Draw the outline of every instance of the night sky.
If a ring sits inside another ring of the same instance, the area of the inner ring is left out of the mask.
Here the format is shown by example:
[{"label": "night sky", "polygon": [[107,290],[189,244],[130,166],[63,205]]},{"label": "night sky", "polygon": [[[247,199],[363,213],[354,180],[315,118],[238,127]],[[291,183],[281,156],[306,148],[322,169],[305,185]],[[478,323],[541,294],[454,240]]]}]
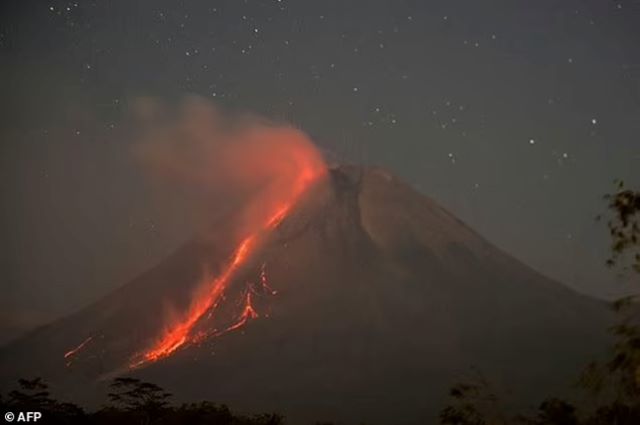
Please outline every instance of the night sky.
[{"label": "night sky", "polygon": [[154,193],[132,158],[127,113],[131,100],[147,95],[173,102],[189,94],[197,94],[228,108],[291,123],[308,133],[330,160],[383,165],[446,207],[493,243],[534,268],[583,292],[607,298],[625,291],[622,280],[603,266],[609,248],[605,226],[593,219],[606,208],[601,195],[612,190],[616,177],[640,186],[640,2],[636,0],[516,0],[332,1],[284,0],[176,1],[10,1],[0,5],[0,177],[2,198],[0,274],[0,338],[84,306],[159,261],[190,236],[191,229],[170,195]]}]

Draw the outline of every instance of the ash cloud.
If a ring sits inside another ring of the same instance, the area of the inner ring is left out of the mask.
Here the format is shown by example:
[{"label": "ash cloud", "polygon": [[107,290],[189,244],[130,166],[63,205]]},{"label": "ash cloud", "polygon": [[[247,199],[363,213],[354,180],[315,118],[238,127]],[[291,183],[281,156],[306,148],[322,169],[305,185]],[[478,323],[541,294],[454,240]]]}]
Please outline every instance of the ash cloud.
[{"label": "ash cloud", "polygon": [[135,133],[134,154],[151,178],[157,191],[169,193],[174,202],[180,202],[189,219],[201,235],[207,236],[220,220],[227,220],[235,231],[235,237],[241,237],[248,232],[255,231],[267,211],[271,211],[289,198],[296,189],[297,179],[304,173],[317,174],[325,169],[323,158],[308,136],[293,127],[272,122],[257,115],[230,113],[200,97],[189,97],[174,105],[154,99],[138,98],[132,105]]}]

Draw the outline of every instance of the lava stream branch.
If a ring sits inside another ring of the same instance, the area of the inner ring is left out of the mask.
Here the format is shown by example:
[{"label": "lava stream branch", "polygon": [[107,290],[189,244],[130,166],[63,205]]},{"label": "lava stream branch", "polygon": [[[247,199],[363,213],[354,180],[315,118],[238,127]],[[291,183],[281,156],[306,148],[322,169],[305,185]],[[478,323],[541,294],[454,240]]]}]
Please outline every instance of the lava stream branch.
[{"label": "lava stream branch", "polygon": [[249,254],[255,246],[257,239],[257,234],[253,234],[245,238],[240,244],[234,253],[232,260],[226,267],[221,274],[208,285],[210,289],[204,297],[197,299],[188,312],[183,320],[175,324],[162,338],[156,345],[142,355],[142,358],[131,364],[131,367],[137,367],[149,362],[153,362],[170,355],[187,342],[191,336],[191,331],[196,324],[205,313],[216,304],[224,292],[238,268],[245,262]]},{"label": "lava stream branch", "polygon": [[[152,347],[135,357],[130,364],[130,368],[136,368],[161,359],[171,355],[186,344],[196,342],[200,339],[197,335],[193,335],[193,329],[202,317],[216,306],[238,271],[254,253],[262,239],[277,226],[287,215],[299,199],[312,183],[324,175],[324,169],[310,167],[303,167],[290,188],[289,195],[286,200],[282,201],[264,215],[264,221],[252,232],[242,240],[234,251],[230,261],[216,278],[206,285],[206,290],[203,295],[197,296],[182,319],[172,325],[167,331]],[[238,322],[223,332],[227,332],[241,327],[250,319],[257,318],[258,315],[251,303],[251,298],[248,294],[245,308]]]},{"label": "lava stream branch", "polygon": [[64,354],[64,359],[66,359],[67,360],[66,365],[67,367],[71,365],[74,357],[93,340],[93,336],[89,336],[77,346],[74,348],[68,351]]},{"label": "lava stream branch", "polygon": [[71,357],[75,355],[87,345],[93,338],[93,336],[90,336],[87,338],[77,346],[64,354],[64,358],[66,359]]},{"label": "lava stream branch", "polygon": [[260,317],[258,313],[253,306],[252,299],[252,291],[247,291],[245,299],[244,307],[239,317],[236,322],[228,327],[222,331],[217,333],[215,336],[219,336],[238,329],[242,327],[250,320],[256,319]]}]

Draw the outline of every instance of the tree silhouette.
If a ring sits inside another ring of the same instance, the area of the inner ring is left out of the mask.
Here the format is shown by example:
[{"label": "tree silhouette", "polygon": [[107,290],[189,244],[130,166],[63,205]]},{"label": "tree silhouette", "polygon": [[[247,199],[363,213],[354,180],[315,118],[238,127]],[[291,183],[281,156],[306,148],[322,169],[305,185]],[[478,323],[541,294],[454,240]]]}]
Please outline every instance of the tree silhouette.
[{"label": "tree silhouette", "polygon": [[607,222],[612,242],[611,246],[612,252],[611,257],[607,260],[607,264],[612,267],[619,264],[622,259],[629,259],[630,265],[626,267],[640,273],[640,192],[625,188],[624,182],[618,179],[615,183],[617,187],[616,193],[608,194],[604,197],[608,202],[608,206],[613,215]]},{"label": "tree silhouette", "polygon": [[[450,392],[452,402],[441,411],[440,423],[446,425],[488,425],[501,424],[557,425],[640,425],[640,296],[627,296],[613,303],[612,307],[618,314],[619,322],[610,329],[615,339],[610,358],[604,363],[593,362],[586,368],[579,381],[581,388],[588,391],[599,404],[580,418],[577,409],[565,400],[549,398],[541,403],[535,416],[531,418],[523,414],[507,419],[501,410],[496,410],[499,403],[486,384],[466,383],[455,385]],[[604,196],[610,214],[607,224],[611,238],[611,256],[605,263],[611,267],[620,266],[624,272],[631,271],[632,278],[640,277],[640,192],[625,188],[623,181],[616,181],[616,192]]]},{"label": "tree silhouette", "polygon": [[158,422],[170,413],[169,404],[170,394],[156,384],[145,382],[135,378],[127,377],[120,377],[114,379],[110,385],[111,392],[107,394],[108,398],[112,404],[102,411],[100,416],[104,419],[112,420],[118,417],[121,418],[125,417],[143,424],[150,424]]},{"label": "tree silhouette", "polygon": [[0,408],[7,412],[32,411],[42,411],[44,423],[65,425],[78,424],[109,425],[113,424],[126,425],[180,425],[184,424],[195,425],[281,425],[285,423],[283,416],[276,413],[264,413],[251,416],[234,415],[226,405],[220,405],[207,401],[183,404],[177,407],[170,405],[171,394],[155,384],[128,377],[121,377],[113,380],[109,386],[111,391],[107,394],[110,404],[96,412],[86,413],[78,407],[70,403],[59,402],[52,398],[47,384],[40,378],[18,380],[18,389],[11,391],[6,399],[0,393]]},{"label": "tree silhouette", "polygon": [[59,402],[52,398],[47,384],[40,378],[35,378],[31,379],[18,379],[18,389],[10,391],[6,402],[2,403],[3,407],[17,411],[33,411],[46,412],[47,422],[61,424],[82,423],[86,418],[85,412],[75,404],[64,402]]},{"label": "tree silhouette", "polygon": [[113,404],[122,409],[128,411],[142,410],[149,411],[158,411],[166,408],[172,395],[155,384],[144,382],[134,378],[124,377],[114,379],[110,386],[113,392],[108,393],[108,398]]},{"label": "tree silhouette", "polygon": [[184,404],[177,409],[177,416],[183,419],[185,423],[191,424],[208,423],[222,425],[229,425],[234,423],[235,419],[229,408],[225,405],[219,405],[206,401],[205,402]]},{"label": "tree silhouette", "polygon": [[267,414],[262,414],[254,416],[252,420],[251,424],[260,425],[282,425],[284,422],[284,417],[278,414],[274,413],[269,413]]},{"label": "tree silhouette", "polygon": [[[611,358],[603,364],[595,362],[589,365],[581,378],[581,385],[592,393],[608,400],[608,404],[597,409],[590,423],[640,424],[640,307],[638,295],[623,297],[611,305],[617,313],[620,321],[610,329],[616,341],[611,351]],[[617,181],[617,191],[613,194],[605,196],[608,201],[608,206],[612,214],[607,223],[612,241],[612,255],[606,263],[610,266],[621,266],[624,271],[630,271],[633,277],[640,277],[640,192],[626,189],[622,181]],[[620,264],[623,259],[630,265]]]},{"label": "tree silhouette", "polygon": [[30,409],[34,410],[41,409],[49,409],[55,402],[50,396],[48,385],[40,378],[36,378],[32,379],[19,379],[18,381],[19,389],[9,392],[8,405],[22,408],[26,410]]},{"label": "tree silhouette", "polygon": [[555,398],[551,398],[542,402],[539,407],[537,416],[531,423],[538,425],[579,425],[576,409],[574,406],[563,400]]},{"label": "tree silhouette", "polygon": [[474,371],[474,375],[469,382],[457,384],[450,389],[449,395],[452,399],[452,403],[444,408],[440,413],[440,423],[444,425],[506,425],[508,422],[504,415],[497,396],[491,389],[489,384],[478,371]]}]

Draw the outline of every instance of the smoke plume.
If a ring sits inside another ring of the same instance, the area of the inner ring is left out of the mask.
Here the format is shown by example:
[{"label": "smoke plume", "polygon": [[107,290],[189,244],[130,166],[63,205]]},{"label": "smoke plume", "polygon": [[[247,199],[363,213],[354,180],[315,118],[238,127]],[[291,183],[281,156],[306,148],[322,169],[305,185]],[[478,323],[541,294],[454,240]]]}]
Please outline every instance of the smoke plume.
[{"label": "smoke plume", "polygon": [[321,155],[304,133],[289,126],[279,125],[254,115],[230,113],[199,97],[188,97],[174,107],[151,98],[138,99],[133,105],[137,132],[134,153],[162,190],[170,190],[195,213],[201,228],[211,227],[222,214],[231,222],[238,238],[253,232],[270,212],[287,202],[300,191],[304,180],[324,173],[325,166]]},{"label": "smoke plume", "polygon": [[[258,251],[263,237],[276,228],[289,213],[309,187],[325,174],[325,166],[321,157],[308,138],[301,132],[290,127],[276,125],[254,116],[228,114],[200,98],[188,98],[173,110],[153,100],[141,99],[133,107],[140,124],[140,141],[136,145],[136,154],[161,182],[170,182],[175,190],[186,191],[199,211],[213,216],[217,204],[230,205],[224,226],[216,226],[227,232],[231,229],[233,240],[228,246],[229,258],[212,276],[205,276],[203,282],[194,292],[188,308],[170,319],[150,344],[132,358],[129,367],[137,368],[171,355],[184,346],[200,341],[203,335],[195,330],[203,318],[212,316],[238,273]],[[251,302],[250,288],[246,288],[245,307],[240,317],[228,327],[229,331],[241,328],[248,320],[259,317]],[[209,330],[205,335],[217,335]]]}]

